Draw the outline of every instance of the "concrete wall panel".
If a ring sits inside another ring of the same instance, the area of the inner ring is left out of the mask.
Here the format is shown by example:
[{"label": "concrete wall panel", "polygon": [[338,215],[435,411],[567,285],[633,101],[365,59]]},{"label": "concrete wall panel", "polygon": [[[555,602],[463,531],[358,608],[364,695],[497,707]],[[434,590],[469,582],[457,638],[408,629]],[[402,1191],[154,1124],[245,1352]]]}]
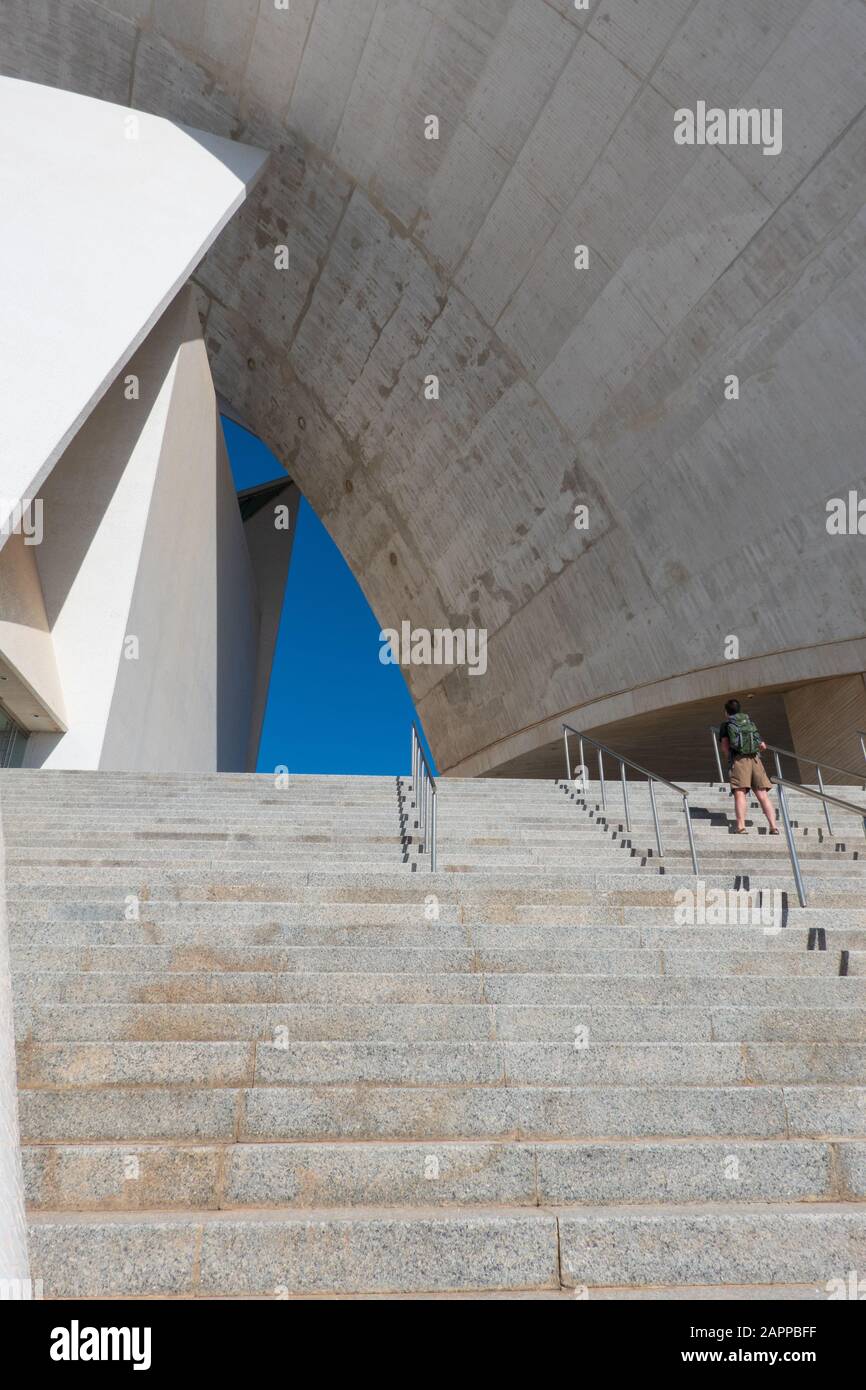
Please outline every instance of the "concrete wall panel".
[{"label": "concrete wall panel", "polygon": [[[785,694],[785,704],[793,741],[789,746],[806,756],[825,758],[843,770],[851,769],[861,780],[864,776],[863,756],[857,731],[866,731],[866,685],[863,675],[858,674],[791,690]],[[851,779],[842,773],[826,771],[823,775],[825,782],[850,785]],[[805,782],[816,783],[815,768],[804,762],[799,765],[800,774]]]}]

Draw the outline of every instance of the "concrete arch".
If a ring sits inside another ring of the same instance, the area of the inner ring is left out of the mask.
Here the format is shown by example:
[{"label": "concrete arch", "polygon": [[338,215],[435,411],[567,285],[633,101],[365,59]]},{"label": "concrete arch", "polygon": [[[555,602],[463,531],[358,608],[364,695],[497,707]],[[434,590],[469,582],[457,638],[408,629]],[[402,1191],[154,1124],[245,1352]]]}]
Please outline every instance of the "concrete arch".
[{"label": "concrete arch", "polygon": [[[7,0],[0,12],[0,70],[128,104],[269,148],[272,161],[255,194],[209,253],[197,276],[215,385],[283,461],[342,549],[383,626],[484,627],[489,631],[488,674],[414,666],[406,674],[441,769],[486,772],[545,745],[562,714],[584,710],[595,726],[606,702],[680,681],[684,708],[725,682],[725,638],[736,634],[754,686],[862,672],[865,599],[862,536],[827,534],[826,500],[866,489],[861,420],[866,336],[866,131],[862,86],[866,9],[861,0],[674,0],[658,6],[596,0],[584,12],[565,0],[299,0],[287,11],[253,0]],[[783,151],[676,145],[673,112],[705,102],[782,109]],[[274,270],[274,246],[290,246],[290,272]],[[424,399],[426,374],[440,377],[440,400]],[[424,139],[427,115],[439,116],[440,139]],[[725,377],[739,377],[739,400],[725,400]],[[589,247],[589,268],[575,270],[575,246]],[[573,526],[579,504],[589,506],[588,530]]]}]

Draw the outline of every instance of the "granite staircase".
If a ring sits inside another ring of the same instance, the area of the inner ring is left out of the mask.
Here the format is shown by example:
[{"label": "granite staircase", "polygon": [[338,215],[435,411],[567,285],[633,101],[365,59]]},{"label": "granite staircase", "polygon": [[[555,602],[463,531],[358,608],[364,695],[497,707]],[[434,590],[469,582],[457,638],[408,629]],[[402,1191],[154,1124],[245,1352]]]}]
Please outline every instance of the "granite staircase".
[{"label": "granite staircase", "polygon": [[[48,1297],[268,1298],[345,1297],[541,1298],[828,1297],[828,1282],[866,1268],[866,841],[855,817],[828,838],[817,802],[796,805],[796,827],[810,907],[798,907],[784,836],[732,836],[728,794],[710,785],[689,787],[701,875],[695,882],[678,798],[659,793],[666,856],[658,860],[645,786],[632,787],[629,833],[612,787],[602,808],[598,784],[439,780],[439,871],[419,851],[408,782],[385,778],[170,776],[5,771],[0,776],[32,1270]],[[716,889],[735,896],[723,922],[706,907]],[[866,802],[862,786],[839,794]]]}]

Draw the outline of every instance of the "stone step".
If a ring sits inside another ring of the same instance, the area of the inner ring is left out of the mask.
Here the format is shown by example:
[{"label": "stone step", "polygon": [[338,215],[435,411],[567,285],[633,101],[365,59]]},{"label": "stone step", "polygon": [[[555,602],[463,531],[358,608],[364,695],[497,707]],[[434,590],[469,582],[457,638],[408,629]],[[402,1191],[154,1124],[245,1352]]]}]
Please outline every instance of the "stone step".
[{"label": "stone step", "polygon": [[651,956],[631,973],[582,972],[584,953],[544,950],[478,952],[471,971],[448,969],[462,963],[451,958],[436,962],[446,967],[436,975],[399,968],[410,963],[405,959],[383,970],[351,971],[315,957],[343,948],[297,948],[307,958],[286,972],[228,971],[157,971],[128,975],[118,972],[19,971],[15,978],[16,995],[22,1007],[43,1008],[125,1003],[144,1007],[187,1003],[240,1004],[292,1003],[314,993],[329,996],[333,1002],[354,990],[365,1003],[381,1002],[394,991],[412,998],[430,993],[441,1003],[453,994],[490,1003],[527,1002],[542,1005],[569,1003],[583,1006],[619,1003],[708,1006],[715,1004],[783,1008],[842,1006],[862,1009],[866,996],[866,979],[862,974],[844,977],[837,974],[716,974],[694,971],[663,974],[649,969]]},{"label": "stone step", "polygon": [[[443,950],[462,949],[471,944],[470,929],[456,921],[364,923],[246,922],[213,911],[209,920],[174,923],[83,921],[56,921],[17,922],[10,927],[10,940],[19,959],[36,958],[34,953],[92,948],[109,950],[138,948],[148,945],[204,952],[215,961],[223,950],[261,951],[270,948],[414,948]],[[617,927],[600,929],[608,933],[627,933],[629,929]],[[599,939],[600,946],[616,944],[611,936]],[[571,928],[564,931],[585,931],[592,933],[593,928]],[[635,928],[634,945],[640,944]],[[62,955],[56,957],[62,968]],[[804,951],[807,938],[802,937]]]},{"label": "stone step", "polygon": [[[640,1287],[594,1288],[592,1292],[593,1301],[720,1301],[808,1301],[827,1300],[828,1287],[811,1284],[772,1285],[700,1286],[693,1285]],[[387,1301],[417,1302],[448,1301],[569,1301],[586,1296],[583,1292],[561,1287],[557,1289],[513,1290],[425,1291],[417,1292],[393,1291],[386,1293],[360,1292],[327,1294],[328,1302]],[[186,1295],[166,1296],[166,1301],[179,1302],[202,1301],[226,1301],[221,1295],[198,1292]],[[299,1302],[321,1301],[322,1294],[292,1293],[280,1290],[280,1298],[286,1301]],[[237,1295],[232,1302],[269,1301],[269,1295]],[[121,1297],[113,1301],[125,1301]]]},{"label": "stone step", "polygon": [[43,1280],[47,1297],[186,1294],[261,1295],[473,1289],[552,1289],[601,1285],[825,1283],[866,1262],[866,1209],[850,1203],[823,1202],[740,1205],[573,1208],[475,1207],[457,1211],[432,1208],[375,1208],[177,1213],[33,1213],[30,1230],[31,1276]]},{"label": "stone step", "polygon": [[[678,904],[677,893],[696,894],[694,877],[650,870],[629,870],[621,860],[609,872],[573,868],[568,872],[543,866],[485,869],[468,867],[466,873],[428,873],[425,863],[414,873],[409,865],[399,866],[395,859],[394,869],[346,871],[310,868],[251,875],[219,870],[54,869],[43,872],[9,869],[9,879],[20,911],[33,899],[44,904],[118,903],[134,892],[147,903],[200,901],[293,902],[332,901],[342,895],[347,901],[416,902],[432,894],[449,901],[456,894],[465,905],[494,901],[518,903],[513,895],[521,894],[524,902],[603,907]],[[866,911],[866,888],[859,878],[806,872],[804,877],[812,901],[820,900],[823,907]],[[738,876],[731,872],[702,874],[704,890],[734,891]],[[765,874],[762,887],[778,889],[796,903],[791,874]]]},{"label": "stone step", "polygon": [[[696,1085],[774,1083],[786,1084],[866,1083],[866,1042],[806,1042],[735,1038],[728,1041],[629,1041],[626,1025],[614,1032],[617,1022],[595,1017],[590,1013],[579,1027],[588,1030],[587,1046],[576,1048],[564,1028],[558,1036],[544,1021],[527,1036],[521,1019],[498,1039],[423,1040],[371,1036],[315,1039],[315,1029],[309,1025],[301,1036],[274,1034],[255,1043],[255,1081],[263,1085],[409,1084],[414,1080],[438,1084],[600,1085],[633,1085],[642,1082]],[[184,1084],[240,1085],[238,1067],[251,1080],[251,1032],[245,1041],[184,1041],[175,1037],[142,1041],[96,1037],[91,1041],[49,1042],[38,1037],[22,1039],[18,1048],[20,1079],[23,1087]],[[704,1038],[695,1021],[695,1038]],[[552,1036],[543,1040],[546,1025]]]},{"label": "stone step", "polygon": [[[863,1136],[866,1087],[833,1085],[661,1086],[545,1086],[419,1085],[257,1087],[245,1092],[238,1136],[250,1139],[446,1138],[515,1136],[524,1138],[677,1137],[722,1135],[760,1137]],[[165,1093],[166,1120],[171,1124],[170,1093]],[[116,1123],[122,1123],[122,1100],[117,1107]]]},{"label": "stone step", "polygon": [[[353,846],[306,843],[302,845],[274,841],[271,847],[222,846],[213,844],[188,847],[183,844],[168,847],[122,848],[115,852],[88,846],[48,848],[37,845],[21,851],[7,845],[6,853],[8,866],[25,867],[78,865],[108,867],[142,864],[150,866],[161,863],[174,868],[180,865],[225,865],[251,867],[261,864],[287,863],[292,868],[298,859],[344,861],[349,867],[381,856],[385,870],[395,868],[407,848],[414,853],[416,847],[404,845],[393,836],[384,841]],[[836,857],[831,863],[844,862]]]},{"label": "stone step", "polygon": [[[207,921],[173,922],[38,921],[13,923],[9,932],[13,958],[23,967],[59,969],[113,969],[121,959],[165,969],[232,969],[232,962],[279,962],[287,949],[408,950],[462,952],[461,959],[468,962],[475,949],[604,951],[617,955],[641,949],[693,956],[717,954],[721,950],[786,957],[784,964],[768,967],[767,973],[837,973],[842,949],[848,949],[849,974],[863,973],[866,927],[827,926],[823,930],[824,950],[807,926],[787,926],[777,931],[758,923],[748,926],[677,927],[669,915],[667,925],[524,924],[394,921],[383,923],[238,922],[233,915],[222,921],[220,911],[212,911]],[[140,952],[122,957],[119,952]]]},{"label": "stone step", "polygon": [[[254,901],[230,899],[138,899],[131,905],[118,895],[73,902],[17,894],[6,904],[11,933],[39,928],[99,925],[125,930],[128,926],[145,929],[241,926],[271,931],[290,926],[358,927],[420,925],[432,932],[462,921],[478,925],[576,929],[585,926],[651,927],[688,936],[701,931],[718,933],[747,929],[764,937],[761,911],[755,899],[724,899],[725,912],[733,904],[737,917],[749,919],[736,925],[700,924],[700,902],[694,910],[698,925],[677,921],[675,910],[680,900],[669,892],[654,894],[648,903],[600,899],[554,890],[438,893],[426,894],[426,883],[419,879],[420,891],[396,892],[386,901],[373,891],[365,898],[328,899],[315,890],[305,890],[295,902]],[[798,930],[866,930],[866,908],[800,907],[789,897],[782,900],[783,932]]]},{"label": "stone step", "polygon": [[522,1206],[632,1203],[844,1201],[866,1197],[866,1142],[811,1140],[733,1140],[726,1138],[686,1141],[623,1141],[567,1142],[367,1143],[149,1144],[130,1152],[128,1144],[27,1145],[23,1152],[26,1197],[31,1210],[77,1211],[120,1211],[278,1207],[289,1209],[396,1206],[419,1207],[497,1203]]},{"label": "stone step", "polygon": [[[421,869],[425,891],[475,892],[498,887],[534,887],[535,891],[631,888],[636,891],[689,889],[693,893],[702,881],[706,887],[732,888],[745,871],[726,863],[724,870],[702,871],[696,878],[684,860],[671,867],[652,855],[642,867],[641,857],[621,848],[604,855],[602,864],[584,866],[578,855],[563,865],[529,864],[468,865],[472,875],[462,884],[452,871],[430,872],[425,855]],[[409,870],[399,863],[399,847],[395,843],[393,863],[366,868],[363,862],[321,867],[257,860],[255,871],[219,867],[225,856],[216,855],[217,866],[193,865],[178,869],[171,864],[151,864],[138,871],[154,897],[171,896],[182,886],[188,893],[197,886],[209,889],[231,885],[250,885],[291,894],[306,885],[358,890],[374,886],[383,891],[391,887],[405,889]],[[39,885],[44,884],[46,892],[63,887],[65,875],[67,890],[97,890],[97,895],[128,885],[131,870],[123,865],[113,866],[9,865],[7,883],[25,896],[34,896]],[[817,894],[824,887],[866,895],[866,866],[859,860],[835,857],[804,864],[804,876]],[[761,876],[791,875],[790,865],[781,858],[760,861]],[[545,875],[544,885],[538,884],[538,874]]]},{"label": "stone step", "polygon": [[[35,849],[24,853],[9,852],[8,865],[19,883],[38,879],[44,871],[47,881],[56,881],[57,870],[88,869],[102,874],[114,869],[152,875],[162,867],[173,872],[183,870],[201,876],[220,869],[245,878],[251,874],[274,875],[276,859],[284,872],[315,868],[365,872],[373,864],[387,872],[396,870],[405,856],[422,859],[418,867],[427,868],[426,851],[414,843],[401,843],[394,837],[390,842],[359,847],[308,845],[301,847],[284,844],[272,850],[220,849],[120,850],[115,854],[71,849],[48,854]],[[592,848],[585,852],[573,846],[553,854],[522,847],[492,854],[437,851],[440,873],[470,869],[475,872],[497,868],[535,872],[539,869],[560,874],[591,871],[614,872],[633,867],[686,874],[686,862],[678,864],[628,848]],[[701,863],[702,874],[732,876],[748,873],[756,877],[791,874],[789,858],[781,854],[754,857],[707,853]],[[801,855],[801,866],[812,873],[858,875],[858,858],[834,853]],[[98,882],[95,873],[80,878]]]},{"label": "stone step", "polygon": [[[49,853],[145,851],[225,851],[244,852],[260,849],[262,857],[282,848],[364,848],[405,838],[412,845],[424,840],[416,825],[383,818],[354,824],[293,821],[221,832],[191,824],[128,823],[118,831],[117,819],[103,827],[71,826],[70,822],[29,826],[27,832],[9,830],[7,848],[18,856],[41,849]],[[655,836],[577,826],[540,827],[532,831],[500,824],[485,833],[475,821],[463,831],[453,826],[449,834],[436,833],[436,844],[443,853],[472,853],[491,856],[504,852],[531,851],[561,856],[570,853],[615,853],[656,851]],[[695,827],[695,842],[700,852],[747,856],[788,856],[788,846],[784,836],[753,833],[738,835],[729,827]],[[801,829],[794,835],[800,855],[823,855],[827,858],[866,858],[866,842],[839,835],[817,835]],[[689,851],[687,837],[663,837],[664,858],[687,858]]]},{"label": "stone step", "polygon": [[418,973],[407,969],[363,971],[362,961],[356,974],[337,967],[321,971],[300,969],[282,973],[237,970],[227,971],[145,971],[135,974],[102,971],[38,972],[19,973],[16,979],[17,996],[23,1004],[62,1005],[124,1003],[254,1003],[281,1002],[325,1005],[377,1005],[387,1003],[484,1003],[484,975],[457,971],[455,962],[434,958],[432,965],[444,967],[441,973]]},{"label": "stone step", "polygon": [[725,1006],[661,1004],[562,1004],[558,1005],[416,1004],[347,1005],[273,1004],[29,1004],[23,998],[15,1006],[15,1036],[26,1042],[27,1038],[84,1041],[119,1040],[235,1040],[282,1037],[294,1041],[479,1041],[490,1040],[559,1041],[563,1047],[573,1045],[575,1029],[587,1029],[594,1041],[660,1040],[775,1041],[866,1041],[866,1014],[861,1006],[772,1006]]},{"label": "stone step", "polygon": [[[173,838],[218,842],[321,836],[341,840],[378,835],[418,834],[417,816],[412,812],[399,817],[395,811],[369,813],[348,807],[334,817],[288,816],[278,811],[269,817],[230,814],[220,817],[136,813],[127,808],[82,815],[71,809],[67,815],[15,817],[4,806],[4,815],[15,843],[58,842],[92,840],[104,834],[107,842],[138,841],[169,843]],[[619,820],[592,821],[561,817],[520,816],[513,819],[496,818],[487,823],[474,815],[463,821],[452,817],[444,828],[440,818],[437,833],[438,842],[450,846],[472,844],[494,846],[505,841],[539,845],[562,844],[617,843],[629,839],[641,845],[656,845],[653,823],[633,822],[629,829]],[[768,850],[786,845],[785,835],[771,836],[765,823],[748,817],[746,836],[735,835],[733,820],[693,821],[692,828],[697,843],[716,842],[732,848]],[[840,843],[863,853],[866,846],[859,822],[838,822],[832,836],[817,822],[802,821],[791,827],[799,846],[809,842],[830,847]],[[688,850],[688,841],[683,820],[660,819],[665,849],[670,852]]]},{"label": "stone step", "polygon": [[403,1208],[299,1213],[288,1212],[167,1214],[163,1213],[114,1213],[110,1220],[99,1214],[33,1213],[29,1235],[32,1277],[43,1279],[45,1296],[162,1295],[197,1292],[228,1295],[300,1293],[440,1289],[559,1288],[556,1217],[533,1209],[502,1207],[491,1210],[450,1211]]},{"label": "stone step", "polygon": [[[268,837],[285,832],[295,834],[320,830],[348,836],[380,827],[410,826],[418,820],[418,808],[406,805],[347,806],[324,809],[292,804],[219,809],[216,813],[199,802],[180,805],[147,806],[122,802],[113,807],[101,802],[88,807],[72,804],[51,806],[11,808],[4,797],[4,817],[14,835],[30,835],[44,831],[76,837],[104,829],[109,836],[191,834],[232,837],[258,833]],[[623,813],[588,815],[563,805],[472,812],[442,811],[437,834],[456,841],[497,840],[504,836],[545,840],[548,835],[560,838],[604,838],[627,833]],[[800,817],[795,824],[801,834],[832,839],[848,837],[856,844],[863,840],[863,828],[854,816],[841,820],[830,837],[822,816]],[[694,834],[732,835],[733,814],[724,810],[690,817]],[[751,839],[771,840],[763,813],[748,810],[746,822]],[[680,812],[660,812],[659,824],[686,839],[685,819]],[[653,830],[654,821],[639,814],[631,816],[631,827]]]},{"label": "stone step", "polygon": [[846,1280],[848,1270],[862,1268],[866,1247],[866,1206],[849,1203],[767,1204],[739,1208],[722,1202],[712,1205],[629,1209],[603,1206],[559,1214],[563,1285],[690,1283],[700,1284],[803,1283],[815,1281],[827,1288],[833,1281]]},{"label": "stone step", "polygon": [[289,827],[266,834],[215,834],[211,831],[183,830],[130,830],[104,834],[99,831],[85,831],[72,835],[69,830],[47,830],[25,834],[6,833],[6,853],[19,857],[25,853],[41,851],[50,855],[84,849],[97,849],[101,852],[146,850],[158,853],[178,849],[216,853],[226,848],[247,851],[262,849],[266,852],[289,845],[302,848],[337,845],[346,849],[374,844],[392,844],[396,830],[383,824],[353,831],[350,835],[326,828]]},{"label": "stone step", "polygon": [[822,1083],[789,1085],[760,1083],[704,1086],[667,1084],[599,1085],[521,1085],[475,1079],[495,1063],[480,1053],[474,1058],[451,1056],[452,1080],[433,1082],[420,1074],[408,1085],[379,1082],[257,1086],[244,1089],[147,1085],[21,1090],[19,1115],[23,1143],[178,1141],[185,1142],[398,1140],[551,1139],[735,1137],[746,1138],[866,1138],[866,1087]]},{"label": "stone step", "polygon": [[[402,934],[389,929],[393,946],[334,945],[272,946],[173,947],[146,944],[74,947],[34,943],[28,933],[25,946],[12,941],[11,958],[14,973],[53,972],[77,976],[98,972],[140,975],[155,971],[158,983],[171,973],[284,974],[293,970],[320,972],[435,974],[445,972],[497,971],[527,968],[532,974],[550,968],[558,970],[564,958],[571,974],[607,974],[810,976],[839,974],[839,951],[808,951],[804,934],[779,931],[771,940],[781,940],[778,949],[707,949],[675,937],[676,950],[640,944],[640,930],[579,928],[563,932],[551,927],[527,941],[526,929],[456,928],[468,945],[450,950],[438,943],[440,932],[427,932],[418,946],[404,946]],[[863,973],[866,952],[848,950],[848,975]],[[509,933],[510,939],[484,941],[484,933]],[[603,933],[594,946],[587,938]]]},{"label": "stone step", "polygon": [[57,926],[66,931],[69,923],[99,923],[123,929],[127,926],[232,924],[266,928],[276,925],[327,925],[342,926],[424,924],[429,930],[458,922],[461,913],[456,901],[436,897],[434,919],[424,915],[429,911],[425,892],[416,890],[408,896],[400,894],[392,901],[381,901],[374,895],[367,901],[317,899],[287,903],[268,900],[258,902],[228,899],[203,899],[180,902],[174,899],[142,899],[135,904],[141,918],[135,921],[129,917],[125,898],[118,895],[73,902],[32,897],[18,893],[6,904],[10,930],[27,930],[40,923]]},{"label": "stone step", "polygon": [[[393,838],[358,846],[276,843],[271,847],[214,846],[131,849],[106,852],[88,847],[44,851],[37,846],[22,852],[8,850],[8,865],[20,883],[37,882],[44,871],[48,882],[57,882],[58,871],[75,870],[81,882],[116,882],[121,873],[160,880],[161,870],[187,873],[194,882],[223,870],[241,881],[260,874],[268,882],[279,869],[293,874],[303,871],[366,873],[374,867],[385,874],[399,872],[408,857],[417,871],[429,872],[429,859],[423,845]],[[437,849],[439,875],[465,871],[473,873],[542,874],[558,880],[594,873],[668,874],[695,883],[688,855],[658,857],[654,850],[591,845],[587,850],[573,844],[553,852],[520,845],[508,850],[485,853]],[[734,852],[698,845],[700,878],[728,888],[745,875],[759,888],[766,881],[780,888],[779,878],[794,881],[790,858],[783,848],[766,854]],[[866,893],[862,876],[865,857],[847,852],[807,848],[797,856],[805,878],[850,879],[853,886]],[[114,879],[102,877],[116,870]]]}]

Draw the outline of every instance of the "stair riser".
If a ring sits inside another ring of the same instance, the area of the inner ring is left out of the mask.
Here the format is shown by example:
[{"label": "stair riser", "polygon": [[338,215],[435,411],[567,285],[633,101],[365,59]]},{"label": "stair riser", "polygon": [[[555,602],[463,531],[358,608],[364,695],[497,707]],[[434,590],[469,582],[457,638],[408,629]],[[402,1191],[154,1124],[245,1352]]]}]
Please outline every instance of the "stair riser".
[{"label": "stair riser", "polygon": [[[566,958],[574,974],[625,974],[709,976],[717,975],[785,977],[838,976],[839,951],[808,951],[802,934],[797,934],[798,950],[789,940],[776,950],[708,951],[698,949],[671,951],[639,946],[635,949],[567,949],[575,934],[553,941],[521,945],[519,937],[497,949],[477,940],[483,929],[464,928],[461,939],[474,939],[475,945],[449,951],[425,946],[363,947],[360,942],[344,952],[337,946],[270,949],[266,947],[176,948],[155,945],[66,948],[32,943],[12,949],[12,971],[22,974],[50,971],[77,979],[83,973],[102,972],[130,976],[146,973],[157,983],[163,982],[165,972],[238,973],[326,972],[333,976],[346,972],[418,972],[425,975],[447,971],[459,972],[512,970],[515,951],[519,961],[526,961],[531,974],[544,969],[553,947],[552,960]],[[866,952],[849,952],[849,973],[862,973]],[[591,929],[581,929],[581,937],[593,934]]]},{"label": "stair riser", "polygon": [[24,1149],[25,1190],[30,1209],[77,1210],[84,1199],[89,1210],[116,1211],[279,1207],[297,1210],[336,1207],[483,1205],[504,1202],[514,1206],[711,1201],[837,1201],[866,1197],[866,1145],[852,1142],[774,1141],[755,1143],[719,1140],[687,1143],[501,1144],[282,1145],[144,1146],[130,1153],[124,1146],[43,1146]]},{"label": "stair riser", "polygon": [[[453,970],[441,972],[446,978],[413,979],[410,972],[371,972],[354,983],[336,983],[329,992],[327,978],[332,972],[295,971],[279,975],[248,972],[142,974],[136,977],[107,972],[20,974],[15,977],[19,1007],[32,1009],[35,1018],[56,1007],[58,1028],[63,1026],[63,1010],[107,1007],[212,1006],[285,1004],[289,1010],[299,1007],[304,998],[322,994],[336,1006],[341,991],[358,999],[357,1007],[384,1001],[387,994],[399,993],[406,996],[403,1007],[412,1008],[413,1001],[429,991],[443,1004],[449,994],[463,996],[478,1005],[594,1008],[624,1005],[756,1009],[862,1009],[866,977],[779,978],[755,976],[623,975],[561,975],[547,955],[539,964],[547,964],[547,970],[532,974],[522,972],[512,963],[512,969],[466,975]],[[400,1015],[390,1014],[377,1025],[402,1026]],[[304,978],[318,972],[320,980]]]},{"label": "stair riser", "polygon": [[50,1041],[167,1040],[272,1040],[280,1029],[286,1040],[452,1041],[556,1041],[571,1046],[575,1029],[588,1029],[596,1041],[797,1041],[809,1036],[814,1041],[866,1042],[866,1016],[862,1008],[792,1009],[639,1005],[531,1005],[381,1004],[373,1012],[359,1005],[254,1004],[30,1005],[23,1001],[14,1008],[18,1040]]}]

